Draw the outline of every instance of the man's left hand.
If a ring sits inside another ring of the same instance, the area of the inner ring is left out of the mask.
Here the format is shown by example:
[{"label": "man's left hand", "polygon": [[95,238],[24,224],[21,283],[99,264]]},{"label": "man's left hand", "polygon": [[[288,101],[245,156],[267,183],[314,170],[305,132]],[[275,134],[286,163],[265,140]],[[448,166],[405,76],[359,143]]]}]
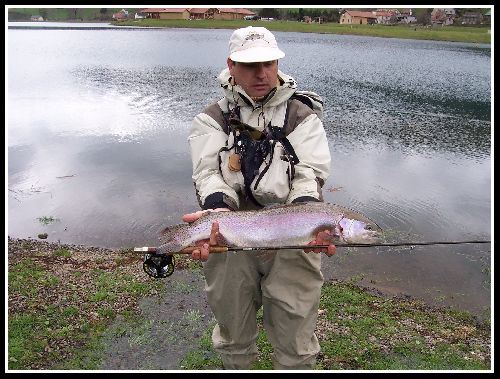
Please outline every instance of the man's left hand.
[{"label": "man's left hand", "polygon": [[336,246],[331,243],[331,233],[329,230],[319,231],[314,240],[307,244],[310,245],[328,245],[326,252],[324,247],[320,248],[303,249],[307,253],[313,252],[318,253],[324,252],[328,257],[333,256],[336,252]]}]

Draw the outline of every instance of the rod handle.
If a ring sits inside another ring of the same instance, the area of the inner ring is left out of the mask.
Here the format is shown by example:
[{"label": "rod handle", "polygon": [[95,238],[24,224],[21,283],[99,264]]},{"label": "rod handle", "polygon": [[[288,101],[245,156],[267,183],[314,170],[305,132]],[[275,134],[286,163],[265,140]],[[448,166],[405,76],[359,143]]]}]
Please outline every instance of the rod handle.
[{"label": "rod handle", "polygon": [[[156,247],[136,247],[135,249],[134,247],[134,252],[152,253],[156,253],[159,249]],[[209,246],[209,253],[223,253],[229,251],[228,247],[224,246]],[[190,254],[195,250],[201,248],[198,246],[189,246],[185,248],[173,254]]]},{"label": "rod handle", "polygon": [[[228,251],[228,247],[222,246],[209,246],[209,253],[223,253]],[[180,254],[190,254],[195,250],[201,248],[198,246],[189,246],[185,248],[178,252]]]}]

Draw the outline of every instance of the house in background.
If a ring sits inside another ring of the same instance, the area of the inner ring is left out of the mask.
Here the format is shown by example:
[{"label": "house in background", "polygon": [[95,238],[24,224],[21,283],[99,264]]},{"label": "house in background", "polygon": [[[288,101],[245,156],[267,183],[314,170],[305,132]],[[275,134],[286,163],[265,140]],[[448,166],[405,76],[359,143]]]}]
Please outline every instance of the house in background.
[{"label": "house in background", "polygon": [[484,23],[487,24],[491,24],[491,9],[489,10],[483,15],[484,17]]},{"label": "house in background", "polygon": [[38,15],[32,15],[30,19],[30,21],[35,22],[44,21],[43,17]]},{"label": "house in background", "polygon": [[215,8],[219,11],[214,14],[214,19],[223,20],[233,20],[244,19],[245,16],[254,16],[257,14],[249,10],[242,8]]},{"label": "house in background", "polygon": [[397,16],[397,22],[401,24],[410,24],[417,23],[417,19],[416,16],[414,16],[411,9],[409,9],[402,12],[398,15]]},{"label": "house in background", "polygon": [[377,15],[376,17],[375,12],[361,11],[346,10],[341,16],[340,20],[340,24],[352,24],[350,25],[357,24],[375,24],[377,20]]},{"label": "house in background", "polygon": [[191,8],[189,9],[190,19],[196,20],[213,19],[214,19],[214,15],[217,11],[217,9],[215,8]]},{"label": "house in background", "polygon": [[396,16],[396,12],[392,10],[377,10],[376,12],[375,10],[376,22],[378,24],[384,24],[388,25],[394,23],[395,18]]},{"label": "house in background", "polygon": [[341,16],[339,23],[344,24],[349,24],[353,25],[360,24],[381,24],[386,25],[405,24],[416,23],[417,19],[412,13],[412,9],[406,9],[401,12],[399,9],[378,9],[373,11],[360,11],[346,10]]},{"label": "house in background", "polygon": [[455,9],[451,8],[434,8],[432,12],[431,13],[431,23],[434,25],[440,25],[444,26],[448,25],[452,25],[456,16],[456,14]]},{"label": "house in background", "polygon": [[462,15],[461,20],[461,24],[464,25],[479,25],[483,23],[483,21],[484,17],[482,13],[478,12],[466,12]]},{"label": "house in background", "polygon": [[147,18],[158,19],[166,19],[177,20],[182,19],[186,20],[190,19],[197,20],[211,19],[218,20],[229,20],[242,19],[246,16],[253,16],[257,14],[246,9],[238,8],[147,8],[140,11],[148,16],[146,16]]},{"label": "house in background", "polygon": [[120,10],[122,11],[113,14],[112,17],[115,20],[123,20],[128,19],[128,11],[124,9]]},{"label": "house in background", "polygon": [[159,19],[180,19],[189,20],[189,13],[186,8],[148,8],[141,10],[141,14],[142,13],[146,14],[146,18]]}]

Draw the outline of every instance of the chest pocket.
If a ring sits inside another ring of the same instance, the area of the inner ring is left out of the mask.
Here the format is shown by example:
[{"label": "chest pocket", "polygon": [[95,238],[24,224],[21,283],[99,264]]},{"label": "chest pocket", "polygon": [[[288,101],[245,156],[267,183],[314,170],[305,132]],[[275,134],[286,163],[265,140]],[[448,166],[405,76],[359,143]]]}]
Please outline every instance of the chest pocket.
[{"label": "chest pocket", "polygon": [[256,201],[262,204],[269,203],[284,203],[286,200],[292,187],[292,183],[295,173],[294,167],[298,160],[295,155],[294,151],[290,152],[283,144],[282,141],[272,139],[268,142],[269,146],[269,153],[262,162],[250,186],[251,192]]},{"label": "chest pocket", "polygon": [[299,161],[292,146],[287,139],[283,128],[277,127],[270,124],[261,132],[239,120],[237,109],[224,117],[229,134],[226,146],[219,150],[219,169],[226,183],[238,192],[244,194],[245,198],[258,205],[262,206],[273,203],[284,203],[290,192],[295,171],[294,167]]}]

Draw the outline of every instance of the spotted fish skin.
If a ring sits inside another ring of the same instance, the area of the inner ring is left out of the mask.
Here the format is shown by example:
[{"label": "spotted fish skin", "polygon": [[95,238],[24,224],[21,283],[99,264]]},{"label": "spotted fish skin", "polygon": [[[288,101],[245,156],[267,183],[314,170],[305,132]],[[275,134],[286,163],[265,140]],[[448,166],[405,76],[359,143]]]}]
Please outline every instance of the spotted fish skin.
[{"label": "spotted fish skin", "polygon": [[332,236],[331,242],[356,243],[373,243],[381,240],[382,229],[374,222],[362,214],[347,208],[330,203],[316,202],[305,202],[301,203],[272,206],[258,210],[248,211],[216,212],[208,212],[194,222],[170,226],[164,229],[160,238],[161,244],[157,251],[161,254],[167,254],[177,252],[188,246],[193,246],[195,242],[209,238],[213,221],[218,221],[220,234],[226,245],[234,247],[271,247],[306,245],[315,238],[318,231],[329,230]]}]

